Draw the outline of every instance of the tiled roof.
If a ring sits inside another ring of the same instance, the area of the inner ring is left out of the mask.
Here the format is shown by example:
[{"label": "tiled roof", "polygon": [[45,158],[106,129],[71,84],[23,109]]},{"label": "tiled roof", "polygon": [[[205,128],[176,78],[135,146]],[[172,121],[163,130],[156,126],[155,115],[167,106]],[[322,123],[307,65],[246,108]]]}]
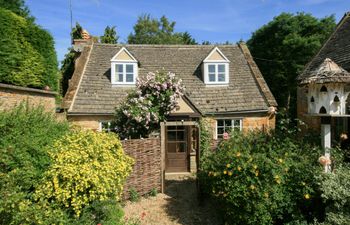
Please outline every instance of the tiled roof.
[{"label": "tiled roof", "polygon": [[300,81],[300,84],[317,83],[342,82],[350,82],[350,73],[345,70],[330,59],[326,58],[322,64],[314,70],[310,72],[310,76],[307,77]]},{"label": "tiled roof", "polygon": [[276,106],[274,99],[264,80],[256,74],[256,68],[247,59],[247,52],[242,52],[242,45],[246,48],[245,44],[233,45],[221,45],[217,46],[230,61],[229,68],[230,81],[228,86],[206,86],[202,80],[202,75],[201,66],[203,61],[215,46],[209,45],[120,45],[102,44],[94,43],[86,66],[79,87],[72,105],[67,113],[82,113],[105,114],[114,113],[116,105],[117,107],[126,96],[130,88],[124,87],[112,87],[110,79],[111,58],[124,46],[138,61],[139,67],[139,76],[162,69],[175,73],[178,77],[182,79],[186,89],[186,95],[203,114],[224,113],[257,110],[267,110],[270,105]]},{"label": "tiled roof", "polygon": [[311,61],[306,67],[302,74],[300,74],[298,78],[299,82],[308,77],[313,76],[312,70],[313,72],[326,58],[330,58],[333,61],[338,65],[347,71],[350,71],[350,11],[344,15],[344,16],[338,25],[336,29],[329,39],[326,42],[315,57]]}]

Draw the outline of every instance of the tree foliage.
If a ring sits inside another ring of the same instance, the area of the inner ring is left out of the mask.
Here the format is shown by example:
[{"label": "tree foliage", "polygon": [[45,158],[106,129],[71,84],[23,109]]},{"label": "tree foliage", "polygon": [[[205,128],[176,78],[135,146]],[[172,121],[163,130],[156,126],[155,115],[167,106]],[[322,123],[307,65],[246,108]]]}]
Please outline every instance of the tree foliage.
[{"label": "tree foliage", "polygon": [[29,18],[33,20],[34,18],[30,16],[30,12],[28,8],[25,4],[24,0],[0,0],[0,8],[2,8],[7,9],[20,16],[25,18]]},{"label": "tree foliage", "polygon": [[256,30],[248,41],[247,44],[266,81],[280,106],[290,108],[290,112],[295,116],[296,102],[296,89],[297,85],[296,80],[297,75],[301,72],[305,64],[309,62],[329,36],[335,27],[335,21],[334,16],[330,16],[320,19],[318,19],[309,14],[301,13],[294,14],[286,13],[282,13],[267,24]]},{"label": "tree foliage", "polygon": [[74,28],[72,28],[71,35],[72,38],[75,39],[81,39],[82,37],[82,33],[83,29],[81,25],[77,22],[76,23],[76,24]]},{"label": "tree foliage", "polygon": [[128,37],[128,43],[131,44],[196,44],[196,42],[191,36],[188,32],[180,33],[182,32],[175,32],[174,29],[176,22],[169,21],[167,17],[163,16],[159,20],[151,17],[149,14],[146,14],[138,17],[137,23],[134,26],[134,33],[131,33]]},{"label": "tree foliage", "polygon": [[[0,7],[0,34],[1,38],[0,43],[0,61],[2,62],[0,65],[0,82],[22,86],[41,88],[48,85],[52,90],[57,90],[58,84],[58,66],[53,38],[48,32],[37,25],[30,19],[20,16],[21,13],[16,14],[12,11],[16,11],[16,6],[11,11]],[[18,7],[18,11],[22,10],[22,7]],[[8,8],[11,8],[9,3]],[[13,1],[18,2],[22,1]]]},{"label": "tree foliage", "polygon": [[118,41],[119,37],[117,35],[116,28],[115,26],[111,27],[108,26],[105,28],[104,35],[100,37],[100,41],[101,43],[116,44]]}]

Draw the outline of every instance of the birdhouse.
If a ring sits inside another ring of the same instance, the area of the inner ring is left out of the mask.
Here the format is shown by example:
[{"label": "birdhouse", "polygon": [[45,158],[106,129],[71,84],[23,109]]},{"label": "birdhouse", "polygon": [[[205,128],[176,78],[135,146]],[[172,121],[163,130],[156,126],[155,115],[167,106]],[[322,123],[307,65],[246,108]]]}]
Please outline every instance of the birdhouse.
[{"label": "birdhouse", "polygon": [[300,85],[307,87],[308,114],[331,116],[342,116],[350,114],[350,98],[348,99],[350,91],[350,73],[343,69],[330,59],[326,58],[320,66],[314,70],[310,72],[310,75],[306,79],[301,80]]}]

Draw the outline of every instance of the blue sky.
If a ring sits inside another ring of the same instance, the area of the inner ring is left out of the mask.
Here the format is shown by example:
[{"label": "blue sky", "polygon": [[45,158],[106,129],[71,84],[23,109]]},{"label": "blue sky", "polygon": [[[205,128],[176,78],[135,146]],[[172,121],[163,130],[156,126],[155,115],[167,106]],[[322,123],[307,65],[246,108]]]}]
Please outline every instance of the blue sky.
[{"label": "blue sky", "polygon": [[[73,22],[78,21],[90,34],[98,36],[102,35],[105,27],[108,25],[115,25],[121,42],[126,42],[128,34],[133,31],[133,27],[139,15],[149,13],[153,17],[158,18],[165,14],[171,21],[176,21],[175,30],[179,32],[188,31],[199,43],[206,40],[213,43],[229,41],[234,42],[241,40],[239,39],[247,40],[255,30],[267,23],[282,12],[303,12],[310,13],[319,18],[334,14],[338,23],[346,11],[350,11],[350,0],[122,0],[72,0]],[[70,44],[70,23],[69,0],[25,0],[31,11],[36,18],[37,23],[50,32],[54,36],[58,58],[61,62]]]}]

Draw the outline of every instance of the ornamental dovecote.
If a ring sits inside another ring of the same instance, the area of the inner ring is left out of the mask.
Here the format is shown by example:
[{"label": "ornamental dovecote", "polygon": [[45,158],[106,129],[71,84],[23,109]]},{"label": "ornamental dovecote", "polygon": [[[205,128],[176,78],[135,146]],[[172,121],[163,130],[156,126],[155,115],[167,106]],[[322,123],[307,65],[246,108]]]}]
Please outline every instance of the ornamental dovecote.
[{"label": "ornamental dovecote", "polygon": [[343,69],[330,59],[326,58],[321,65],[314,70],[310,72],[309,76],[305,78],[300,81],[300,86],[306,86],[307,91],[308,107],[308,114],[322,114],[335,116],[338,115],[350,115],[350,99],[348,99],[350,91],[350,73]]}]

